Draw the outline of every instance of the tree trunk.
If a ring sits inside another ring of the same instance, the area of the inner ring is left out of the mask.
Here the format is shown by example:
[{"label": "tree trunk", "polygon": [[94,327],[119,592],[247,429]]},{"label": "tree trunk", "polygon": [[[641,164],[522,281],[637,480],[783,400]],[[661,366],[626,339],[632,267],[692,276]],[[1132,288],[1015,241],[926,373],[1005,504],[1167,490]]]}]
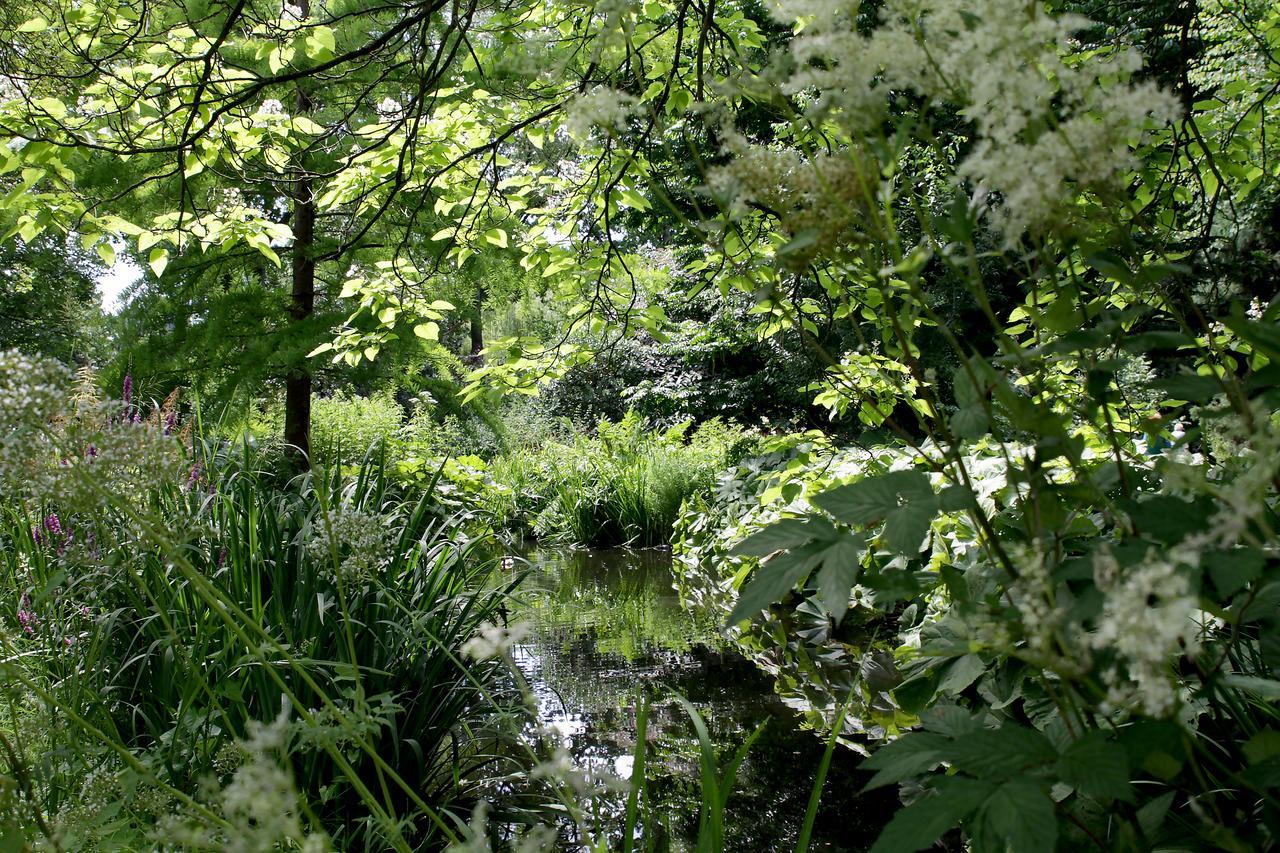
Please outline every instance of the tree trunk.
[{"label": "tree trunk", "polygon": [[[293,189],[293,223],[291,316],[295,326],[305,323],[314,312],[315,292],[314,231],[316,211],[312,185],[303,156],[299,155]],[[286,378],[284,441],[290,447],[299,468],[306,471],[310,466],[310,451],[312,378],[307,359],[304,355],[291,368]],[[301,88],[298,92],[296,114],[303,115],[311,111],[313,105],[310,97]],[[309,13],[309,0],[300,0],[299,5],[304,19]]]},{"label": "tree trunk", "polygon": [[483,334],[482,315],[485,293],[483,288],[478,286],[470,319],[470,352],[469,357],[472,363],[478,365],[483,363],[484,338]]}]

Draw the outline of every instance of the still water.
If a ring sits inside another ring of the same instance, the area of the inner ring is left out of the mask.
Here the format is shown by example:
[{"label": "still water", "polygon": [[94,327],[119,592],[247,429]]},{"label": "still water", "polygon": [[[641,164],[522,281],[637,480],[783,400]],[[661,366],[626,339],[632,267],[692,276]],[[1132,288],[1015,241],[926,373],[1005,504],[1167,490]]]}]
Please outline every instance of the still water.
[{"label": "still water", "polygon": [[[651,702],[646,775],[652,800],[670,827],[672,848],[681,850],[696,836],[699,796],[698,745],[689,717],[673,697],[678,693],[699,710],[724,761],[762,722],[767,726],[746,757],[727,807],[727,851],[792,850],[824,746],[813,733],[799,729],[799,717],[775,698],[770,678],[724,644],[713,621],[699,620],[681,609],[672,586],[669,551],[538,550],[526,555],[530,565],[515,618],[533,623],[532,635],[515,650],[515,659],[535,694],[543,724],[555,729],[579,766],[605,767],[628,778],[635,745],[637,698],[643,690]],[[868,776],[856,771],[858,756],[839,748],[827,780],[811,850],[866,850],[895,806],[891,788],[860,799],[855,795]]]}]

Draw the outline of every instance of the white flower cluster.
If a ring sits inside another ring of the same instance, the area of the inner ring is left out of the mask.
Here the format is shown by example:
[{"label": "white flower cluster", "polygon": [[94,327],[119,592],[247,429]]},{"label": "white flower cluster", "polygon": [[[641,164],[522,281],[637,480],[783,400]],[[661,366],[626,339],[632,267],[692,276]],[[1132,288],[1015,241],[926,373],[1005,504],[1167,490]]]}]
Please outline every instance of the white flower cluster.
[{"label": "white flower cluster", "polygon": [[522,622],[507,626],[501,626],[486,622],[479,626],[478,633],[467,641],[462,648],[462,653],[476,660],[488,660],[506,655],[527,636],[531,628],[530,624]]},{"label": "white flower cluster", "polygon": [[635,97],[623,92],[603,87],[598,87],[592,91],[579,96],[568,107],[564,121],[564,127],[571,136],[583,142],[589,138],[593,129],[599,128],[611,133],[625,129],[627,119],[634,113],[639,105]]},{"label": "white flower cluster", "polygon": [[1150,84],[1119,84],[1139,66],[1137,53],[1122,51],[1107,59],[1070,60],[1071,36],[1088,22],[1076,16],[1050,16],[1040,4],[994,0],[887,0],[879,26],[865,36],[853,26],[858,3],[801,1],[781,4],[777,16],[784,21],[805,20],[806,26],[790,45],[796,70],[783,84],[784,93],[808,98],[814,119],[835,121],[855,137],[876,128],[885,115],[890,92],[905,91],[959,108],[977,131],[973,147],[958,169],[959,176],[1001,194],[1000,223],[1010,240],[1056,221],[1073,195],[1073,187],[1102,189],[1112,185],[1132,163],[1131,147],[1149,127],[1176,115],[1176,100]]},{"label": "white flower cluster", "polygon": [[401,103],[390,97],[385,97],[376,107],[376,111],[383,120],[390,120],[394,119],[400,115],[404,109]]},{"label": "white flower cluster", "polygon": [[345,583],[361,584],[368,581],[388,560],[392,546],[392,533],[386,518],[376,513],[349,507],[339,507],[330,511],[326,517],[318,516],[313,520],[311,534],[304,544],[308,555],[332,575],[335,553],[338,559],[337,576]]},{"label": "white flower cluster", "polygon": [[200,849],[218,849],[235,853],[252,853],[280,849],[301,849],[307,853],[320,853],[333,849],[328,840],[321,834],[306,834],[301,825],[298,793],[291,775],[282,765],[277,756],[285,750],[291,725],[287,706],[269,726],[250,720],[246,739],[238,744],[244,758],[227,784],[217,794],[215,803],[232,828],[225,832],[175,815],[157,825],[157,840],[169,844],[176,842]]},{"label": "white flower cluster", "polygon": [[284,111],[282,102],[275,98],[270,98],[263,101],[259,108],[258,112],[265,115],[281,115]]},{"label": "white flower cluster", "polygon": [[759,205],[778,216],[781,232],[792,240],[788,253],[788,262],[802,269],[825,247],[847,243],[857,238],[857,225],[866,221],[867,209],[874,206],[878,184],[878,167],[855,150],[809,156],[795,150],[751,145],[738,134],[729,133],[725,148],[734,155],[727,164],[709,171],[707,184],[712,195],[735,218],[746,213],[749,205]]},{"label": "white flower cluster", "polygon": [[1170,664],[1180,656],[1195,654],[1199,649],[1198,599],[1181,564],[1199,559],[1196,548],[1177,548],[1163,555],[1152,548],[1140,564],[1122,568],[1112,554],[1100,550],[1094,561],[1095,583],[1105,595],[1103,613],[1091,638],[1093,648],[1117,654],[1117,665],[1106,671],[1108,693],[1104,711],[1136,708],[1153,717],[1165,716],[1175,709],[1179,698]]}]

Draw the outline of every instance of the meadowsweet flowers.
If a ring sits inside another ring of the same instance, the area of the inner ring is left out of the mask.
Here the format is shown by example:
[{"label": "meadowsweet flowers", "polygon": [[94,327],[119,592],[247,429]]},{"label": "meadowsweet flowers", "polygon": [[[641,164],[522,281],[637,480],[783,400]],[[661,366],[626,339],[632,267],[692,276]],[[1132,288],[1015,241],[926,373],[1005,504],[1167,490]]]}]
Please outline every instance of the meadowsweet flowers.
[{"label": "meadowsweet flowers", "polygon": [[623,130],[627,119],[632,115],[638,106],[638,102],[635,97],[623,92],[602,87],[598,87],[592,91],[576,98],[570,105],[565,118],[565,128],[573,138],[584,140],[588,138],[593,128],[600,128],[608,132]]},{"label": "meadowsweet flowers", "polygon": [[1003,0],[888,0],[877,28],[864,35],[854,26],[859,4],[800,2],[779,3],[777,17],[786,23],[804,19],[806,27],[791,43],[792,69],[782,90],[806,103],[810,118],[839,125],[854,139],[877,133],[893,92],[911,92],[929,104],[950,104],[976,129],[971,149],[956,166],[956,176],[999,195],[996,220],[1010,241],[1058,222],[1080,189],[1114,189],[1133,163],[1132,148],[1151,127],[1176,115],[1176,100],[1151,84],[1123,83],[1141,64],[1136,52],[1121,49],[1081,61],[1071,57],[1073,34],[1089,23],[1080,16],[1050,16],[1039,3],[1012,4]]},{"label": "meadowsweet flowers", "polygon": [[484,623],[479,628],[478,633],[465,643],[462,648],[464,654],[476,660],[488,660],[506,655],[528,635],[531,626],[523,622],[508,626],[500,626],[490,623]]}]

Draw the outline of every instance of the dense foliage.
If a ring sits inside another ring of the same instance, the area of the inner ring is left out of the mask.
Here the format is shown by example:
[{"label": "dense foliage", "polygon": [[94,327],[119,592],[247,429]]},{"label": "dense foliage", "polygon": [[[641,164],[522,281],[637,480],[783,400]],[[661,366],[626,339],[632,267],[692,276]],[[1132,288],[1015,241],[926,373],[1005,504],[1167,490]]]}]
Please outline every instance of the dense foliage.
[{"label": "dense foliage", "polygon": [[[285,846],[659,845],[646,819],[644,709],[623,813],[603,815],[590,769],[575,768],[520,710],[519,626],[505,623],[512,575],[492,575],[472,539],[496,532],[587,546],[675,546],[678,590],[693,619],[715,618],[822,736],[866,755],[869,790],[899,784],[903,802],[873,849],[911,851],[949,840],[975,850],[1272,848],[1280,831],[1280,546],[1276,513],[1280,480],[1280,165],[1274,150],[1280,82],[1280,9],[1266,0],[1032,0],[645,0],[366,1],[168,0],[149,4],[19,0],[0,11],[15,39],[0,48],[0,383],[4,686],[13,714],[0,729],[8,826],[58,847],[182,828],[192,844],[231,845],[237,821]],[[743,755],[720,756],[701,738],[699,849],[724,848],[723,806]],[[146,268],[118,317],[102,319],[91,282],[122,256]],[[254,778],[279,793],[272,823],[242,795]],[[86,785],[101,784],[105,818],[81,821]],[[101,402],[92,367],[125,392]]]}]

